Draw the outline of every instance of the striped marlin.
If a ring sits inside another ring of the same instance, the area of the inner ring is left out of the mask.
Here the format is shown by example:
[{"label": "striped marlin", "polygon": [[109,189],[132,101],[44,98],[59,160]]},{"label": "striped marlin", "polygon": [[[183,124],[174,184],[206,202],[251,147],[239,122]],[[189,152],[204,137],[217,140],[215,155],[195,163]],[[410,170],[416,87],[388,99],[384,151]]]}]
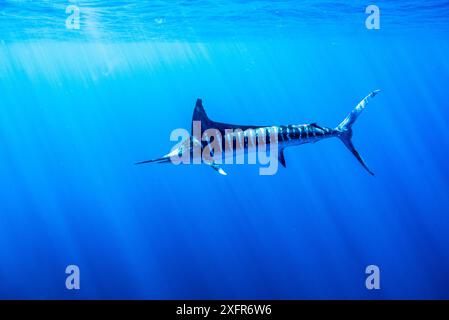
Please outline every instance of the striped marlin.
[{"label": "striped marlin", "polygon": [[[270,147],[270,153],[274,151],[271,146],[276,145],[277,159],[282,166],[286,167],[284,148],[309,143],[314,143],[329,138],[339,138],[369,174],[374,175],[356,149],[352,142],[353,131],[352,126],[365,108],[370,99],[377,95],[381,90],[375,90],[362,100],[337,127],[333,128],[322,126],[316,123],[296,125],[264,126],[230,124],[212,121],[207,115],[203,106],[201,99],[197,99],[192,118],[192,127],[189,137],[173,148],[171,152],[160,158],[138,162],[135,164],[156,163],[166,163],[173,162],[173,158],[185,157],[194,163],[202,163],[210,166],[222,175],[227,175],[221,166],[224,160],[226,164],[229,156],[235,158],[238,152],[234,152],[239,146],[244,154],[254,153],[263,144]],[[201,152],[194,151],[206,150],[209,157],[202,156]],[[231,150],[231,155],[227,152],[221,152]],[[214,138],[210,139],[211,131]],[[220,140],[216,141],[218,136]],[[198,123],[200,127],[196,127]]]}]

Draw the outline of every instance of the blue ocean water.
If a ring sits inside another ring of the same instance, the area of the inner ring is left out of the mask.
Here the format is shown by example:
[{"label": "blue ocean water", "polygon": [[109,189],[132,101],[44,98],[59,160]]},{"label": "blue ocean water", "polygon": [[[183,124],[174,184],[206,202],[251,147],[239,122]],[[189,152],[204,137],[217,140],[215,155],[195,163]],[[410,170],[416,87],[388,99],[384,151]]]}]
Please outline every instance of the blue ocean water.
[{"label": "blue ocean water", "polygon": [[[449,82],[449,2],[441,1],[271,1],[46,1],[0,0],[0,298],[51,299],[336,299],[449,298],[449,150],[447,89]],[[170,132],[177,128],[189,128],[195,100],[201,97],[210,118],[229,123],[284,124],[315,123],[335,127],[364,96],[376,88],[382,90],[354,126],[354,143],[376,176],[369,176],[338,139],[286,149],[287,168],[272,176],[259,176],[259,166],[228,166],[226,178],[206,166],[134,165],[136,161],[159,157],[171,149]],[[74,264],[80,267],[81,290],[66,290],[65,267]],[[381,290],[365,289],[365,267],[374,264],[380,268]],[[372,3],[380,8],[380,30],[367,30],[365,8]],[[79,7],[79,29],[67,29],[68,5]]]}]

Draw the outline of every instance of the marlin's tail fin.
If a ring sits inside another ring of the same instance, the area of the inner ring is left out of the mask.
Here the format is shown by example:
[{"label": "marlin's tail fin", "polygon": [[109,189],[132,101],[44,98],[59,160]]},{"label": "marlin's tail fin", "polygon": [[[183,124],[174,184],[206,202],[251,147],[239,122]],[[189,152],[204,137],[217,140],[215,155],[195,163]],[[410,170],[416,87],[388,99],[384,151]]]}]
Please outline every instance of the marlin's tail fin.
[{"label": "marlin's tail fin", "polygon": [[338,125],[336,129],[339,133],[338,136],[345,145],[352,153],[366,170],[372,175],[375,174],[368,168],[363,159],[355,148],[351,140],[353,135],[352,126],[367,104],[371,98],[377,95],[381,90],[376,90],[372,92],[359,103],[343,121]]},{"label": "marlin's tail fin", "polygon": [[134,164],[137,165],[151,163],[166,163],[170,162],[170,157],[166,156],[160,158],[149,160],[148,160],[137,162]]}]

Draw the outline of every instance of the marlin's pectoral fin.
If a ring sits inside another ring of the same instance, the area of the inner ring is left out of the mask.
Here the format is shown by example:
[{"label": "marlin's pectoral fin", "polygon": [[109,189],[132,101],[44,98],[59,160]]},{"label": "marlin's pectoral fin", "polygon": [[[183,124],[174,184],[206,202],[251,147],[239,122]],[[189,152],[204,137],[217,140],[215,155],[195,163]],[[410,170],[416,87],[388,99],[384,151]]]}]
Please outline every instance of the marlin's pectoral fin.
[{"label": "marlin's pectoral fin", "polygon": [[207,165],[209,165],[216,171],[220,174],[226,176],[227,174],[219,165],[214,162],[211,163]]},{"label": "marlin's pectoral fin", "polygon": [[284,154],[284,149],[282,149],[279,151],[279,155],[278,157],[279,161],[284,168],[286,168],[286,164]]}]

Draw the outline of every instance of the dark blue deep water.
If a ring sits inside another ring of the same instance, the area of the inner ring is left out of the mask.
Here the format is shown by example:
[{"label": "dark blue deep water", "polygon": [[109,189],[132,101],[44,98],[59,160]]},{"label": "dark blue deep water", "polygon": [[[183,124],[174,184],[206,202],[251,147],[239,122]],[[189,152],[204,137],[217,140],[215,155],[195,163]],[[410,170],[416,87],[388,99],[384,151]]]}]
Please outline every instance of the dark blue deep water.
[{"label": "dark blue deep water", "polygon": [[[328,299],[449,298],[449,103],[449,2],[443,1],[236,1],[53,1],[0,0],[0,298],[57,299],[97,298],[180,299],[211,298]],[[286,149],[287,169],[281,168],[275,176],[260,176],[256,165],[226,167],[229,176],[222,176],[206,166],[134,165],[135,161],[158,157],[171,150],[170,132],[177,128],[189,128],[195,100],[200,96],[210,117],[225,122],[267,124],[296,124],[316,122],[334,128],[363,97],[374,89],[382,89],[354,126],[354,142],[376,176],[368,175],[338,139]],[[65,266],[73,264],[80,266],[81,290],[65,289]],[[381,290],[365,289],[365,267],[372,264],[379,266]],[[365,8],[372,3],[380,7],[380,30],[367,30]],[[80,9],[80,29],[66,28],[66,8],[73,4]]]}]

